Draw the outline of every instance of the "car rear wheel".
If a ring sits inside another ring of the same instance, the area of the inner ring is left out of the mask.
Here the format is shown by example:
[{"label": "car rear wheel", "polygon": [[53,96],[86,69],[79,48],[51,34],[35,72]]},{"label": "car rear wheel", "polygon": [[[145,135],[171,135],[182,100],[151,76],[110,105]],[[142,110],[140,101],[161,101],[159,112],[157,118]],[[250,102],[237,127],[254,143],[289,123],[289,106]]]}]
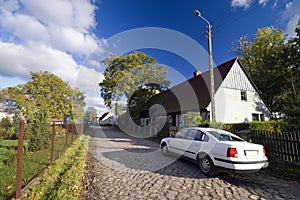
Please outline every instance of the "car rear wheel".
[{"label": "car rear wheel", "polygon": [[208,157],[210,156],[206,156],[202,158],[199,158],[198,161],[198,165],[200,169],[203,174],[210,177],[214,175],[214,165],[210,158]]},{"label": "car rear wheel", "polygon": [[164,144],[166,143],[162,144],[161,149],[161,151],[164,156],[168,156],[169,154],[168,148],[166,144]]}]

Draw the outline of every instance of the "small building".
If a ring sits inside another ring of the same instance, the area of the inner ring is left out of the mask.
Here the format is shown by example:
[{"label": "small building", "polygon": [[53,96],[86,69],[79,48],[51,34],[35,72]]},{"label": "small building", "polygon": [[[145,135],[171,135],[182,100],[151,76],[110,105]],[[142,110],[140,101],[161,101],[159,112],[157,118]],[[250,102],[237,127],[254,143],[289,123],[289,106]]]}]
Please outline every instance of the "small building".
[{"label": "small building", "polygon": [[107,112],[103,114],[99,119],[99,125],[102,126],[107,126],[114,125],[115,123],[115,118],[111,112]]},{"label": "small building", "polygon": [[[264,121],[270,119],[271,113],[263,99],[258,89],[254,83],[238,58],[235,58],[214,68],[215,98],[215,114],[217,122],[228,123],[237,123],[255,121]],[[183,117],[187,112],[194,111],[200,112],[203,120],[210,120],[211,113],[210,82],[210,73],[209,71],[202,73],[197,71],[192,78],[169,89],[155,96],[149,100],[146,106],[147,109],[141,113],[141,125],[147,125],[155,118],[167,115],[167,123],[171,126],[179,127],[183,125]],[[160,106],[152,106],[157,104]]]}]

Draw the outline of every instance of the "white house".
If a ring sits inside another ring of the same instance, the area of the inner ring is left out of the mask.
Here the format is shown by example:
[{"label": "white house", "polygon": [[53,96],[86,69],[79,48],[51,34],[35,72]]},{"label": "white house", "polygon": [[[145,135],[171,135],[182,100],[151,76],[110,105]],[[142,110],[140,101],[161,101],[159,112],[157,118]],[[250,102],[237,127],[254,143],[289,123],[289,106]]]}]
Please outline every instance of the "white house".
[{"label": "white house", "polygon": [[115,118],[111,112],[107,112],[103,114],[99,119],[99,125],[101,126],[110,125],[114,125],[115,123]]},{"label": "white house", "polygon": [[[224,123],[235,123],[255,121],[262,121],[269,120],[271,113],[264,101],[257,88],[239,59],[235,58],[214,68],[215,86],[215,109],[216,121]],[[141,113],[141,125],[148,125],[149,121],[154,120],[150,118],[160,117],[163,115],[167,115],[167,122],[171,126],[175,126],[180,127],[183,122],[183,115],[190,111],[199,111],[204,120],[210,119],[211,104],[210,95],[210,74],[208,70],[206,73],[195,72],[192,78],[160,94],[149,100],[147,107],[149,109]],[[153,106],[152,108],[156,107],[156,109],[151,109],[151,106],[157,104],[161,106]],[[148,116],[150,112],[152,116]]]}]

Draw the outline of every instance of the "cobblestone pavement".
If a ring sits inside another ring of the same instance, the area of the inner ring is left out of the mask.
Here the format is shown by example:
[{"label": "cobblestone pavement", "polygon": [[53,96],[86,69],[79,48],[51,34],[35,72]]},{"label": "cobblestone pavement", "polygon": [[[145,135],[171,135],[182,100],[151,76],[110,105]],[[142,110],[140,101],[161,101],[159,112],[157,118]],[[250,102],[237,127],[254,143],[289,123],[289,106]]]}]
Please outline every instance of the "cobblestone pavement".
[{"label": "cobblestone pavement", "polygon": [[162,156],[159,150],[159,144],[151,141],[126,135],[108,128],[93,127],[94,132],[91,138],[89,148],[90,153],[87,159],[87,165],[85,169],[85,177],[83,181],[84,189],[81,194],[81,199],[153,199],[239,199],[300,199],[300,184],[295,182],[286,181],[273,177],[259,173],[253,174],[246,174],[235,176],[227,176],[208,178],[201,173],[197,166],[187,161],[172,156],[168,157]]}]

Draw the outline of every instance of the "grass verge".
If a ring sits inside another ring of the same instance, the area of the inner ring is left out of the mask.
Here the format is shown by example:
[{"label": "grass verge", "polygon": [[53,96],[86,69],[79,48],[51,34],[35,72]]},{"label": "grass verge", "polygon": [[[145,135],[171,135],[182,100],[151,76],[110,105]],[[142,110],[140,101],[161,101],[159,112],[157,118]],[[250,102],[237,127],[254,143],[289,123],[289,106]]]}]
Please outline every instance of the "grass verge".
[{"label": "grass verge", "polygon": [[87,151],[86,145],[88,141],[88,136],[80,136],[74,143],[65,153],[65,154],[55,161],[53,165],[49,167],[49,170],[45,176],[40,181],[36,186],[34,186],[25,199],[73,199],[77,199],[82,187],[81,180],[83,178],[85,162],[85,159]]},{"label": "grass verge", "polygon": [[[17,141],[3,140],[1,143],[1,148],[10,149],[12,152],[11,158],[14,158],[13,161],[4,165],[0,165],[0,199],[10,199],[15,196],[16,172],[16,149],[11,147],[17,146]],[[22,182],[22,187],[26,186],[33,178],[41,172],[49,165],[50,159],[50,148],[42,151],[32,152],[24,151],[23,156]],[[65,135],[59,135],[55,137],[54,155],[55,159],[61,156],[65,150],[66,146],[65,141]],[[71,145],[71,139],[68,140],[68,146]],[[0,159],[3,159],[1,155],[3,151],[0,154]]]}]

